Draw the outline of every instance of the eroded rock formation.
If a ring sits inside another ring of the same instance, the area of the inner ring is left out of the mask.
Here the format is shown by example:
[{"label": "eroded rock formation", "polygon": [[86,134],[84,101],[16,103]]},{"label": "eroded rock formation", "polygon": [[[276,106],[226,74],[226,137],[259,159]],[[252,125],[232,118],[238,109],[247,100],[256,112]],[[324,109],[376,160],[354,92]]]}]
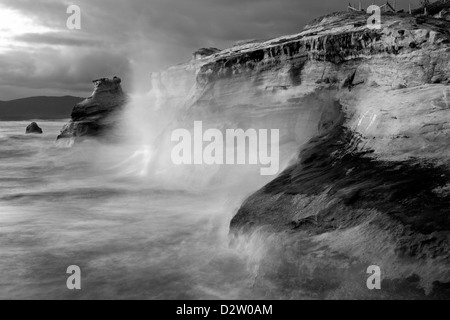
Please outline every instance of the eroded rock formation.
[{"label": "eroded rock formation", "polygon": [[60,134],[57,139],[68,139],[77,140],[89,137],[98,137],[105,136],[109,130],[115,127],[117,121],[116,116],[125,104],[127,100],[126,94],[122,91],[120,78],[115,77],[112,79],[104,78],[93,81],[95,87],[92,96],[77,104],[72,111],[70,122],[64,126]]}]

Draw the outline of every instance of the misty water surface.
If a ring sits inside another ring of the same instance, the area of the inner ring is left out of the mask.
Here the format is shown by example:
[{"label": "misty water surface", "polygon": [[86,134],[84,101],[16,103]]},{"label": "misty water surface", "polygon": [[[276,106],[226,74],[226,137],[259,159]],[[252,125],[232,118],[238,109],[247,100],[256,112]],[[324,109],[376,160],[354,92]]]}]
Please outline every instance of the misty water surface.
[{"label": "misty water surface", "polygon": [[[176,175],[159,177],[159,182],[149,173],[143,174],[141,166],[145,161],[142,151],[127,161],[126,154],[133,156],[133,147],[106,145],[94,142],[85,142],[70,148],[56,145],[55,138],[64,122],[38,122],[44,131],[44,135],[25,135],[24,130],[28,122],[0,122],[0,298],[37,298],[52,299],[92,298],[199,299],[278,298],[280,293],[276,288],[255,288],[255,260],[261,252],[257,246],[245,243],[239,248],[229,246],[229,222],[242,200],[265,181],[259,177],[251,181],[241,173],[233,178],[233,183],[222,181],[207,188],[196,189],[205,178],[194,171],[183,176]],[[82,291],[69,291],[66,287],[66,268],[71,265],[78,265],[82,271]],[[186,182],[189,175],[194,180]]]}]

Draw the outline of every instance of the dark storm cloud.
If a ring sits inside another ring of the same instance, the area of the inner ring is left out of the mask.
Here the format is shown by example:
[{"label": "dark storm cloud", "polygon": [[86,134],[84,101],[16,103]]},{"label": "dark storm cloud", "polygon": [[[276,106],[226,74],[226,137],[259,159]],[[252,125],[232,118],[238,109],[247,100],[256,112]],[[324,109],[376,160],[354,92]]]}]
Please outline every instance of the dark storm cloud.
[{"label": "dark storm cloud", "polygon": [[74,46],[78,47],[93,46],[91,47],[100,46],[105,46],[101,41],[88,38],[77,37],[75,33],[65,32],[67,33],[53,32],[40,34],[38,33],[29,33],[23,34],[19,36],[14,37],[14,40],[31,44],[42,44],[62,46]]},{"label": "dark storm cloud", "polygon": [[[92,88],[91,81],[100,75],[113,76],[112,71],[125,75],[130,74],[129,62],[126,58],[119,54],[109,53],[102,50],[88,49],[79,49],[75,52],[70,48],[65,48],[61,50],[48,47],[34,52],[13,51],[6,55],[0,55],[0,70],[2,70],[2,75],[0,78],[0,87],[4,86],[11,88],[20,88],[26,92],[29,90],[34,92],[38,89],[42,90],[41,95],[46,95],[46,90],[56,91],[54,89],[60,89],[65,92],[72,90],[74,95],[81,95],[85,96]],[[5,73],[8,77],[2,77]],[[7,100],[3,98],[1,100]]]},{"label": "dark storm cloud", "polygon": [[[36,24],[50,28],[51,32],[38,34],[30,33],[17,35],[10,44],[11,50],[0,54],[0,100],[5,99],[6,92],[21,92],[10,88],[21,88],[22,96],[39,88],[44,90],[58,88],[86,92],[91,89],[90,80],[99,77],[116,74],[125,78],[133,78],[133,70],[138,72],[144,83],[151,72],[189,59],[192,52],[199,48],[212,46],[222,48],[228,47],[238,40],[249,39],[266,39],[286,34],[300,32],[305,24],[318,16],[331,12],[345,10],[348,1],[344,0],[154,0],[98,0],[94,1],[82,0],[65,1],[55,0],[0,0],[0,6],[17,10],[22,14],[33,19]],[[66,30],[67,10],[69,3],[81,6],[82,22],[82,30]],[[367,7],[372,1],[367,0],[362,2]]]}]

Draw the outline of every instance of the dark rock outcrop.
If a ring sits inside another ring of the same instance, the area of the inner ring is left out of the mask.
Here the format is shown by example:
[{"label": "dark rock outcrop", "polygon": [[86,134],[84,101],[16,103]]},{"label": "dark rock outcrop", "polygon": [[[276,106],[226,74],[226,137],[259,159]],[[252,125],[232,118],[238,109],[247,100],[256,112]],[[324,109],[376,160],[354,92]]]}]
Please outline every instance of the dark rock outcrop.
[{"label": "dark rock outcrop", "polygon": [[116,77],[112,79],[104,78],[93,81],[95,88],[92,96],[79,103],[73,108],[70,122],[64,126],[60,134],[57,139],[68,139],[79,140],[88,137],[105,137],[115,126],[117,122],[117,116],[127,101],[127,96],[122,90],[120,78]]},{"label": "dark rock outcrop", "polygon": [[38,125],[36,122],[32,122],[31,124],[27,126],[26,130],[26,134],[42,134],[43,132],[43,131]]}]

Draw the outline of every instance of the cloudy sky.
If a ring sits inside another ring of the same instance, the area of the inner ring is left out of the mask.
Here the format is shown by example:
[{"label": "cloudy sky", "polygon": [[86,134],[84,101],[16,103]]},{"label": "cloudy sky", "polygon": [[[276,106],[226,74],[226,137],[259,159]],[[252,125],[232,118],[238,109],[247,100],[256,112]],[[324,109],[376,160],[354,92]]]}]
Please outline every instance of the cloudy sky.
[{"label": "cloudy sky", "polygon": [[[140,88],[146,87],[150,72],[190,59],[192,52],[201,47],[212,47],[225,48],[240,40],[249,39],[263,39],[300,32],[305,24],[316,17],[331,12],[344,10],[349,1],[344,0],[72,0],[0,0],[0,101],[39,95],[66,95],[88,96],[92,90],[91,80],[101,77],[117,75],[123,78],[125,86],[130,86],[134,79],[141,79]],[[81,30],[67,30],[66,23],[68,18],[67,9],[72,3],[81,7]],[[408,0],[397,0],[400,5],[407,6]],[[363,0],[363,5],[368,6],[373,0]],[[411,0],[415,7],[418,0]],[[382,5],[384,0],[374,1]]]}]

